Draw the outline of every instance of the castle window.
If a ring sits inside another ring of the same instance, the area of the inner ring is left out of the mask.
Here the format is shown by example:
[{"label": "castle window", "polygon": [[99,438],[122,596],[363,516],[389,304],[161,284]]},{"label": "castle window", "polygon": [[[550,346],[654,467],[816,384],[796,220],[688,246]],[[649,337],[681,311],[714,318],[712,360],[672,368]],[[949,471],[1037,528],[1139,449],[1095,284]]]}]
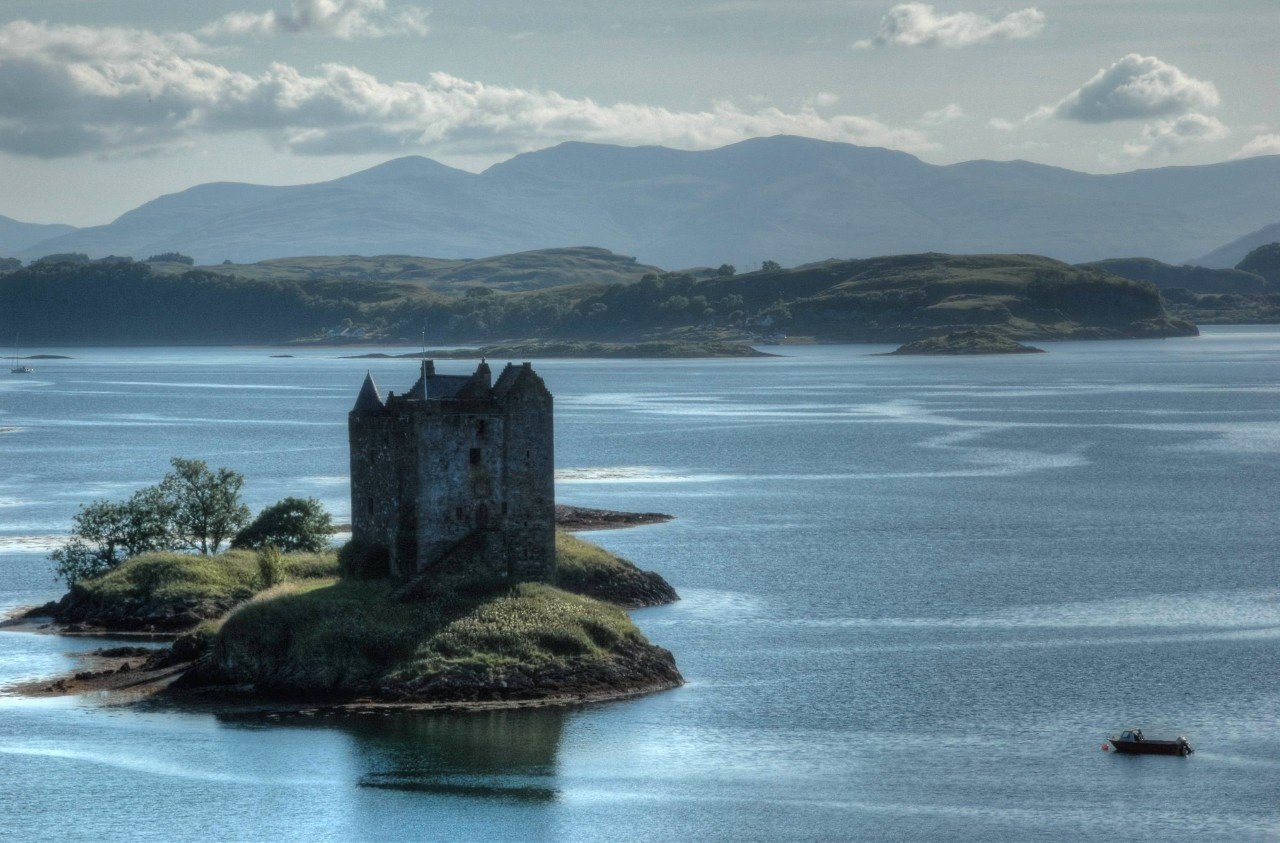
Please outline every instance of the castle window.
[{"label": "castle window", "polygon": [[374,511],[375,507],[374,498],[370,496],[366,498],[366,512],[372,515]]},{"label": "castle window", "polygon": [[487,425],[485,420],[482,419],[477,421],[477,436],[482,439],[486,433],[486,429]]},{"label": "castle window", "polygon": [[481,461],[481,448],[472,448],[470,451],[470,461],[471,465],[479,465]]},{"label": "castle window", "polygon": [[459,521],[463,520],[464,516],[464,511],[462,507],[457,507],[455,510],[455,519]]}]

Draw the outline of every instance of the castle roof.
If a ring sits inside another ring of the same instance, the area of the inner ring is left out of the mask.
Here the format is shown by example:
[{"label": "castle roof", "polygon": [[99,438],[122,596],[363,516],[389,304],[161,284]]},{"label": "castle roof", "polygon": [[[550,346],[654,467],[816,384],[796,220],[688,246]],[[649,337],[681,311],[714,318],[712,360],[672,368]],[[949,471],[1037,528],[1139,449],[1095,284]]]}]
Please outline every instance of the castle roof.
[{"label": "castle roof", "polygon": [[422,366],[422,373],[411,389],[402,396],[389,397],[387,403],[383,402],[371,377],[367,377],[352,413],[358,414],[374,414],[383,412],[388,403],[398,405],[402,401],[469,401],[502,400],[529,377],[541,387],[541,379],[535,375],[529,362],[520,366],[506,364],[497,382],[493,384],[490,367],[483,360],[472,375],[436,375],[434,361],[424,360]]},{"label": "castle roof", "polygon": [[352,412],[365,414],[382,412],[385,407],[370,371],[366,376]]}]

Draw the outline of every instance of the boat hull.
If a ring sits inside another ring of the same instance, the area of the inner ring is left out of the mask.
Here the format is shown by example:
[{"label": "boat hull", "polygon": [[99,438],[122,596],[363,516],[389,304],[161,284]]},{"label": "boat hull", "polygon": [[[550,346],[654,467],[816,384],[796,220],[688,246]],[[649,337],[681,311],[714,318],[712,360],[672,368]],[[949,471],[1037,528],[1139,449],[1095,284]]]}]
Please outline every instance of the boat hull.
[{"label": "boat hull", "polygon": [[1109,740],[1116,752],[1124,754],[1145,754],[1183,756],[1188,754],[1192,751],[1189,745],[1181,741],[1164,741],[1150,740],[1136,741],[1116,740]]}]

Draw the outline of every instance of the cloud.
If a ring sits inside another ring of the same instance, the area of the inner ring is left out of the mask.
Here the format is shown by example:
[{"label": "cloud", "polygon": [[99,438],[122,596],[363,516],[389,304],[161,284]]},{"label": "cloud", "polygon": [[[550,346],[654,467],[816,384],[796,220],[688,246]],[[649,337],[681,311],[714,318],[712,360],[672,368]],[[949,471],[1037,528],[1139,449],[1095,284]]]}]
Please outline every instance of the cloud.
[{"label": "cloud", "polygon": [[916,2],[894,5],[880,22],[879,30],[873,38],[856,42],[854,46],[860,48],[895,46],[915,47],[919,46],[956,48],[1002,40],[1017,40],[1035,37],[1044,29],[1045,15],[1034,7],[1012,12],[999,19],[992,19],[970,12],[940,14],[932,5]]},{"label": "cloud", "polygon": [[1232,157],[1236,159],[1259,156],[1280,154],[1280,134],[1271,134],[1266,133],[1257,135],[1249,141]]},{"label": "cloud", "polygon": [[284,13],[273,10],[261,13],[244,11],[233,12],[200,30],[203,35],[214,37],[221,35],[247,35],[268,36],[286,34],[321,35],[346,39],[383,37],[393,35],[425,35],[428,31],[426,10],[415,7],[407,7],[393,12],[388,10],[385,0],[291,0],[291,12]]},{"label": "cloud", "polygon": [[1188,113],[1216,107],[1220,100],[1216,87],[1210,82],[1193,78],[1174,66],[1154,57],[1129,54],[1107,68],[1098,71],[1091,79],[1051,108],[1050,114],[1059,118],[1087,123],[1102,123],[1135,119],[1148,119]]},{"label": "cloud", "polygon": [[988,122],[991,127],[1004,131],[1041,123],[1054,118],[1087,124],[1102,124],[1134,120],[1145,120],[1140,136],[1124,145],[1125,153],[1135,157],[1172,154],[1194,144],[1220,140],[1231,133],[1219,120],[1202,112],[1219,106],[1220,97],[1213,83],[1191,77],[1175,66],[1155,57],[1129,54],[1098,72],[1082,85],[1054,104],[1040,106],[1016,121],[997,117]]},{"label": "cloud", "polygon": [[941,108],[926,112],[917,122],[921,126],[932,127],[963,119],[966,115],[961,106],[956,103],[951,103]]},{"label": "cloud", "polygon": [[1191,145],[1221,140],[1230,134],[1230,130],[1214,117],[1198,113],[1191,113],[1173,119],[1153,121],[1145,125],[1138,139],[1124,145],[1125,153],[1135,157],[1158,156],[1175,153]]},{"label": "cloud", "polygon": [[771,107],[747,109],[726,101],[700,111],[680,111],[639,103],[605,104],[552,92],[491,85],[434,72],[420,82],[384,81],[356,67],[326,63],[310,74],[284,63],[274,63],[258,74],[233,70],[211,60],[209,51],[189,36],[167,36],[140,30],[102,30],[17,21],[0,27],[0,150],[48,158],[85,154],[149,154],[219,133],[252,132],[299,154],[364,153],[409,150],[465,154],[511,154],[568,140],[710,148],[757,135],[789,134],[915,151],[937,148],[921,130],[888,126],[872,116],[821,114],[809,106],[790,112]]}]

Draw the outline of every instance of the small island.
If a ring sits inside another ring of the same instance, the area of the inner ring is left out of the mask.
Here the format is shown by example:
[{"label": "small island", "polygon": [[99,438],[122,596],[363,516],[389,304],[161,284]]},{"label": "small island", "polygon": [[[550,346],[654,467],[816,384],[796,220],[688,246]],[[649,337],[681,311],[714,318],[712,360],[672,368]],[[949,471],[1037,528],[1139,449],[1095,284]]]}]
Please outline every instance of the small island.
[{"label": "small island", "polygon": [[[61,570],[94,570],[94,575],[74,578],[66,596],[8,623],[11,628],[75,635],[113,634],[173,640],[169,648],[120,647],[86,653],[87,669],[14,689],[35,696],[101,691],[172,703],[232,705],[248,710],[377,706],[432,708],[549,705],[615,699],[672,688],[684,683],[670,652],[647,641],[624,610],[670,603],[679,597],[662,577],[556,528],[550,432],[551,394],[530,366],[507,366],[495,383],[483,362],[472,375],[436,375],[432,361],[424,361],[420,380],[408,393],[383,399],[368,377],[349,418],[352,470],[352,539],[338,552],[322,549],[333,526],[316,502],[285,499],[233,534],[232,549],[218,553],[223,534],[187,542],[203,553],[142,552],[100,569],[66,567],[90,550],[78,536],[58,556]],[[239,489],[233,471],[211,472],[203,462],[174,458],[175,474],[118,506],[179,510],[183,489]],[[565,507],[561,514],[610,526],[664,521],[667,516]],[[405,441],[427,441],[432,463],[420,466],[419,449],[403,449]],[[98,517],[115,511],[99,502],[83,509]]]},{"label": "small island", "polygon": [[395,355],[383,353],[348,355],[343,359],[450,359],[467,360],[488,358],[529,359],[677,359],[767,357],[778,356],[757,350],[745,342],[688,339],[684,340],[661,340],[634,342],[545,341],[539,340],[485,346],[478,348],[443,350],[432,350]]},{"label": "small island", "polygon": [[967,330],[932,336],[904,344],[888,355],[979,355],[1044,353],[1043,349],[1022,344],[999,332],[988,330]]}]

